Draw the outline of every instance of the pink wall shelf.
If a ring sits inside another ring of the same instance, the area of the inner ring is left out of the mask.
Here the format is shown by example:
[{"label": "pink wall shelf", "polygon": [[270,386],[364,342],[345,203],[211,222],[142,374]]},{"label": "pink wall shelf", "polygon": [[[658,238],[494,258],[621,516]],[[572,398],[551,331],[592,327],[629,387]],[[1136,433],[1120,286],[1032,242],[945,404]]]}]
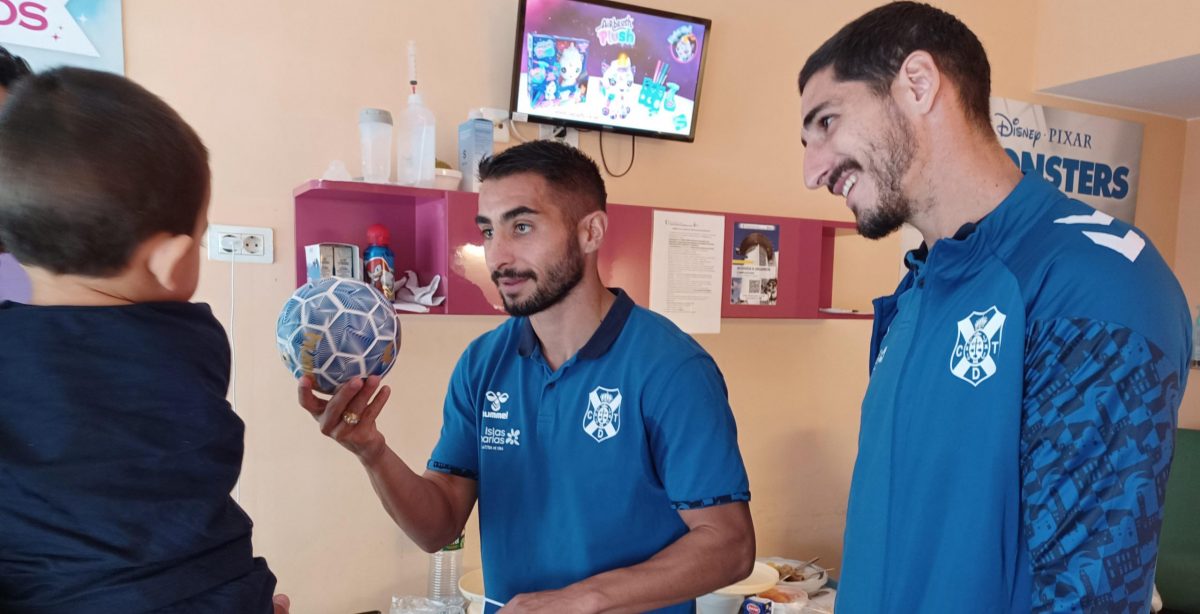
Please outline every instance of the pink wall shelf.
[{"label": "pink wall shelf", "polygon": [[[295,189],[295,272],[297,286],[307,280],[303,246],[319,242],[366,243],[365,228],[379,222],[390,228],[398,273],[413,269],[424,285],[436,274],[443,278],[437,294],[446,297],[444,303],[430,312],[441,314],[478,315],[501,313],[498,294],[489,277],[482,256],[482,240],[474,221],[478,197],[476,193],[425,189],[389,185],[311,180]],[[732,213],[694,211],[725,216],[725,254],[729,254],[736,222],[779,225],[779,291],[777,305],[729,305],[731,271],[727,261],[724,267],[722,318],[870,319],[870,314],[827,314],[819,310],[831,306],[835,238],[853,233],[853,223]],[[639,305],[649,305],[649,271],[654,207],[608,204],[609,231],[600,254],[600,272],[607,285],[624,288]]]}]

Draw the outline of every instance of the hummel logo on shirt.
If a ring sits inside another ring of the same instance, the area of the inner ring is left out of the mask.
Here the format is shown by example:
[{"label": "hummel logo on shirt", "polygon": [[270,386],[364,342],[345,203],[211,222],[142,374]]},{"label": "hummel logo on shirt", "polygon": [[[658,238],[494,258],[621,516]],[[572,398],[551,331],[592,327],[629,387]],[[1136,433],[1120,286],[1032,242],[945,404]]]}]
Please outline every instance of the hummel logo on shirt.
[{"label": "hummel logo on shirt", "polygon": [[485,397],[490,402],[489,409],[483,412],[483,418],[506,420],[509,418],[509,412],[505,411],[500,411],[503,404],[509,400],[508,393],[501,392],[487,391]]}]

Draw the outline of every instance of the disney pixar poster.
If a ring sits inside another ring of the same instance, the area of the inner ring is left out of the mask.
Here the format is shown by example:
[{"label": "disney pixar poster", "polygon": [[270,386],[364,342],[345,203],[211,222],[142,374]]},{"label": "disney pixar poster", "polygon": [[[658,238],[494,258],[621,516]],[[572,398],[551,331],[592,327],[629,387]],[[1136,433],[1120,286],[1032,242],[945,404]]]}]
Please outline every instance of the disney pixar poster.
[{"label": "disney pixar poster", "polygon": [[1137,123],[993,96],[990,100],[992,125],[1007,154],[1024,173],[1036,173],[1052,183],[1066,194],[1118,219],[1133,223],[1137,200],[1137,193],[1144,127]]}]

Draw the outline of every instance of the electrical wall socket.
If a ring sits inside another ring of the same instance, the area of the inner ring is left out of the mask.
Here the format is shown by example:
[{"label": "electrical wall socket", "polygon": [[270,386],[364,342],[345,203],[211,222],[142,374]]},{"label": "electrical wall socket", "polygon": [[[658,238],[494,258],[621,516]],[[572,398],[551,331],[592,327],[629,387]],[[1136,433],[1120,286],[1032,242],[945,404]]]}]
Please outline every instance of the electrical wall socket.
[{"label": "electrical wall socket", "polygon": [[206,232],[208,259],[213,260],[266,264],[273,263],[273,232],[271,228],[211,224]]},{"label": "electrical wall socket", "polygon": [[539,138],[543,140],[557,140],[572,146],[578,148],[579,144],[579,134],[577,129],[560,126],[541,124],[539,127]]},{"label": "electrical wall socket", "polygon": [[478,110],[482,116],[492,122],[493,126],[493,142],[498,143],[507,143],[510,139],[509,128],[506,124],[510,115],[506,109],[483,107]]}]

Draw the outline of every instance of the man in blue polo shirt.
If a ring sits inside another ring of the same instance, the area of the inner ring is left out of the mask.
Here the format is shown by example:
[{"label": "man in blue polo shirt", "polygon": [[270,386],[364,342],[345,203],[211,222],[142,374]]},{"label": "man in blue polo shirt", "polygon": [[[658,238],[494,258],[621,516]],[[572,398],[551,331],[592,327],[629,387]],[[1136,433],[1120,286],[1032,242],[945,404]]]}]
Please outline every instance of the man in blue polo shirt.
[{"label": "man in blue polo shirt", "polygon": [[908,273],[893,296],[877,299],[868,388],[862,407],[859,451],[850,488],[838,614],[890,612],[1148,612],[1176,416],[1186,381],[1190,332],[1188,310],[1178,283],[1162,258],[1140,231],[1067,196],[1035,174],[1023,177],[1001,148],[989,122],[989,66],[983,46],[957,18],[927,5],[901,1],[877,8],[842,29],[811,56],[800,73],[806,184],[844,197],[863,236],[879,239],[908,221],[923,234],[924,245],[907,255]]},{"label": "man in blue polo shirt", "polygon": [[417,475],[387,446],[374,421],[389,395],[376,378],[343,386],[327,403],[315,398],[306,379],[301,384],[301,404],[321,422],[323,431],[359,455],[384,505],[400,527],[421,547],[432,552],[457,538],[478,498],[486,594],[512,612],[694,611],[693,598],[744,578],[750,571],[756,546],[747,503],[750,495],[724,381],[714,361],[698,344],[663,317],[636,305],[624,292],[602,286],[596,260],[606,231],[605,188],[595,164],[579,150],[558,143],[538,141],[514,147],[481,163],[478,221],[489,268],[512,318],[470,344],[453,372],[446,398],[442,434],[423,475]]}]

